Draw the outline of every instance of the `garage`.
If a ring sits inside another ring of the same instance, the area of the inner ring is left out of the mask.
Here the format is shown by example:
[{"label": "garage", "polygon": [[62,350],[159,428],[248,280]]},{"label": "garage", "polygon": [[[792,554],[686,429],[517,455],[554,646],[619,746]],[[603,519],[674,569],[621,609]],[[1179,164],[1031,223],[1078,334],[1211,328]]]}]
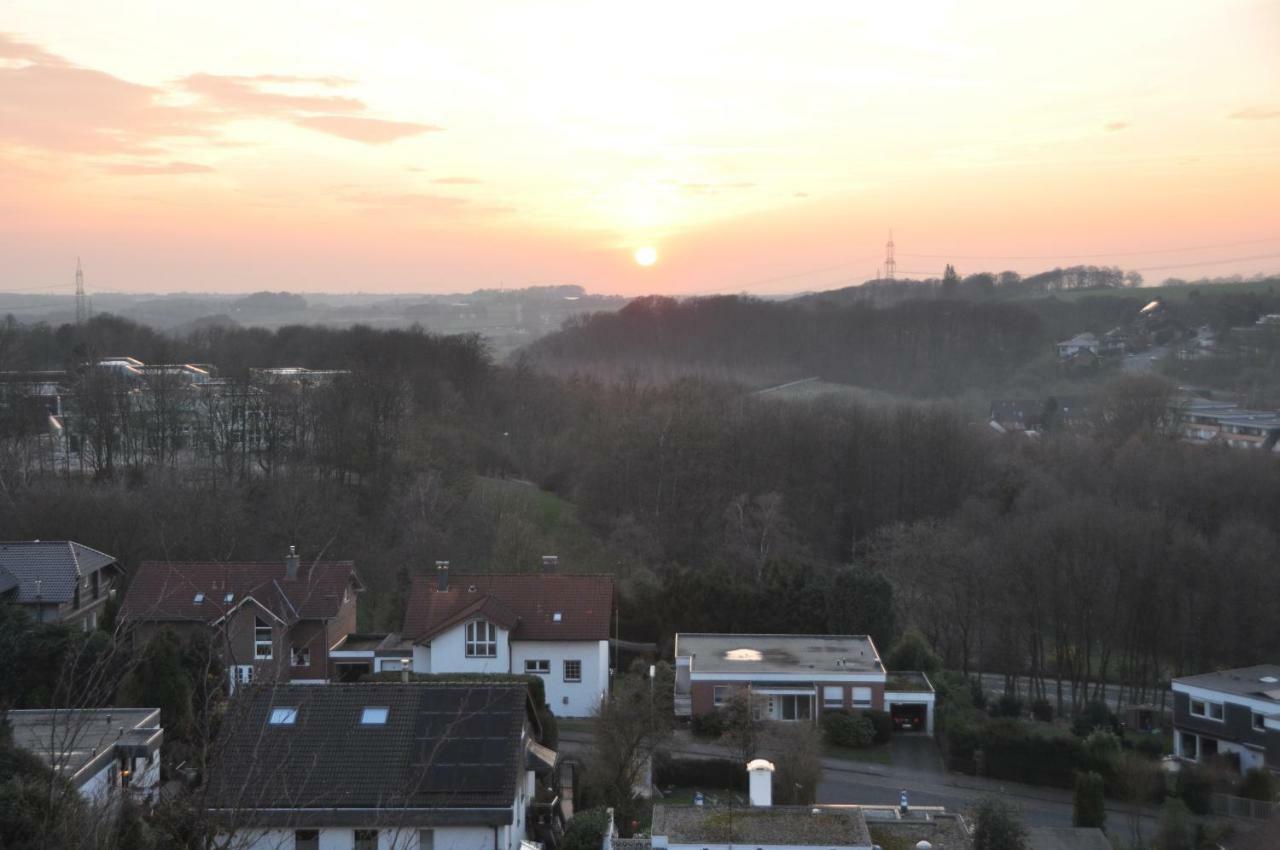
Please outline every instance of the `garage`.
[{"label": "garage", "polygon": [[928,724],[927,705],[919,703],[894,703],[889,706],[894,732],[921,732],[926,731]]},{"label": "garage", "polygon": [[891,715],[894,732],[934,734],[934,714],[935,692],[926,674],[919,672],[888,672],[884,697],[885,710]]}]

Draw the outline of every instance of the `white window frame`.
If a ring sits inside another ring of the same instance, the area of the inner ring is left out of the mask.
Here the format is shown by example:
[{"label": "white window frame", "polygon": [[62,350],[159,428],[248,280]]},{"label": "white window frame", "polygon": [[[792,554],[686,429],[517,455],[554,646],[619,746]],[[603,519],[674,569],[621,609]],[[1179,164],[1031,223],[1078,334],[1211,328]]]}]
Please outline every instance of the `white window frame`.
[{"label": "white window frame", "polygon": [[713,707],[720,708],[727,704],[732,688],[727,685],[715,685],[713,688]]},{"label": "white window frame", "polygon": [[550,659],[525,659],[525,675],[549,675],[550,671]]},{"label": "white window frame", "polygon": [[[580,683],[582,680],[582,663],[580,659],[565,659],[563,662],[563,681],[567,683]],[[571,675],[571,669],[576,669],[576,675]]]},{"label": "white window frame", "polygon": [[465,630],[465,657],[480,658],[493,658],[497,656],[497,628],[495,624],[483,619],[477,619],[466,622]]},{"label": "white window frame", "polygon": [[[255,615],[254,638],[254,660],[271,660],[273,656],[273,650],[272,629],[270,623]],[[265,641],[261,636],[265,629],[267,637]],[[263,650],[265,646],[265,654]]]},{"label": "white window frame", "polygon": [[844,709],[844,702],[845,688],[842,686],[823,686],[822,706],[824,710]]},{"label": "white window frame", "polygon": [[252,684],[253,680],[253,667],[250,665],[237,665],[234,669],[234,675],[235,681],[241,684]]},{"label": "white window frame", "polygon": [[310,653],[310,649],[308,646],[296,647],[291,647],[291,666],[296,667],[307,667],[311,666]]},{"label": "white window frame", "polygon": [[851,704],[854,709],[871,709],[873,706],[874,692],[872,688],[856,686],[852,688],[851,699]]},{"label": "white window frame", "polygon": [[[1189,700],[1189,712],[1191,716],[1220,723],[1225,722],[1225,710],[1222,703],[1201,699],[1193,698]],[[1217,712],[1217,716],[1213,716],[1215,708]],[[1199,712],[1196,709],[1198,704],[1200,708]]]}]

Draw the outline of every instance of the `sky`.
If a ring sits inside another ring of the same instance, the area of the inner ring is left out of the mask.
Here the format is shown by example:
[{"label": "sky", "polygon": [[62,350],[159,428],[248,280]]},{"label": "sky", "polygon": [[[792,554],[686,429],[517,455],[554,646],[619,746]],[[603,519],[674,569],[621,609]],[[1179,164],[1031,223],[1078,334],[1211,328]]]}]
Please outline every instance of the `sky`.
[{"label": "sky", "polygon": [[[83,258],[89,291],[450,292],[573,282],[596,292],[694,294],[743,291],[764,294],[844,286],[876,276],[892,229],[900,276],[938,276],[949,261],[963,274],[1094,262],[1140,270],[1147,280],[1280,271],[1280,3],[1275,0],[1079,0],[1073,3],[983,2],[527,2],[196,0],[7,0],[0,8],[0,291],[70,292],[77,257]],[[658,255],[649,267],[635,262],[641,247]]]}]

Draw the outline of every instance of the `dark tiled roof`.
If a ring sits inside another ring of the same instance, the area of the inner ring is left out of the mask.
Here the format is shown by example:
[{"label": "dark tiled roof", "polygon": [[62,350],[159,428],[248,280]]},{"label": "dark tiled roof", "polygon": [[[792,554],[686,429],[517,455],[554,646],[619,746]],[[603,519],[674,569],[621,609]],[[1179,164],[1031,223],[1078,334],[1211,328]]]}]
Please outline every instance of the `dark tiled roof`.
[{"label": "dark tiled roof", "polygon": [[[523,769],[522,735],[529,709],[527,686],[520,684],[433,683],[359,683],[250,688],[231,704],[217,760],[209,779],[210,809],[471,808],[511,807]],[[296,707],[296,722],[290,726],[267,723],[274,707]],[[361,714],[366,707],[388,708],[385,725],[361,725]]]},{"label": "dark tiled roof", "polygon": [[20,603],[32,603],[36,601],[36,580],[41,582],[39,594],[41,601],[49,603],[60,603],[72,600],[77,577],[86,577],[117,562],[114,557],[78,543],[67,541],[0,542],[0,591],[17,589],[15,600]]},{"label": "dark tiled roof", "polygon": [[[527,574],[452,575],[448,591],[440,592],[434,576],[414,576],[402,633],[414,640],[426,640],[474,614],[487,617],[505,627],[501,618],[514,617],[513,640],[608,640],[613,604],[613,579],[608,575]],[[492,598],[501,608],[483,607],[486,596]]]},{"label": "dark tiled roof", "polygon": [[[301,619],[327,619],[336,615],[349,582],[354,582],[357,590],[362,589],[352,561],[302,563],[298,570],[298,579],[287,579],[285,563],[281,562],[234,563],[181,562],[177,563],[150,561],[142,563],[130,582],[122,608],[122,616],[137,621],[185,621],[214,622],[250,597],[282,620],[291,623]],[[203,594],[203,602],[195,602],[197,592]],[[225,601],[228,593],[232,594],[230,602]]]}]

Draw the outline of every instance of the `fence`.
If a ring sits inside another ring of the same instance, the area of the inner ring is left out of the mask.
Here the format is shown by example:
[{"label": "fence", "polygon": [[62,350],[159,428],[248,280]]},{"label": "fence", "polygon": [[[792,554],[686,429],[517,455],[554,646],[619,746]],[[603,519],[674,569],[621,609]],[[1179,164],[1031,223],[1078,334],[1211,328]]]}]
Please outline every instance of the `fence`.
[{"label": "fence", "polygon": [[1221,793],[1213,793],[1211,800],[1212,811],[1214,815],[1236,818],[1258,820],[1267,820],[1280,810],[1280,804],[1270,802],[1238,797]]}]

